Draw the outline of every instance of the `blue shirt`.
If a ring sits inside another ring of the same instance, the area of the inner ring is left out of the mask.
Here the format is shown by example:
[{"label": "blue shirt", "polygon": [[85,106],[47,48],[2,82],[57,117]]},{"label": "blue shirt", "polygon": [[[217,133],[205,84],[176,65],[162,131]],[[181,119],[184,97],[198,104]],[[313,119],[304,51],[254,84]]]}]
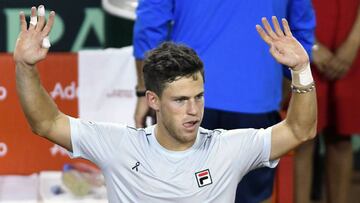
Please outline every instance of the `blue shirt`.
[{"label": "blue shirt", "polygon": [[[142,60],[146,51],[155,47],[165,40],[170,40],[188,45],[197,51],[205,66],[205,107],[228,111],[243,113],[263,113],[278,110],[281,98],[283,71],[282,66],[275,61],[270,54],[268,45],[264,43],[256,31],[255,25],[261,23],[261,18],[265,16],[269,19],[274,15],[279,18],[287,18],[294,35],[306,49],[310,55],[314,37],[315,19],[312,7],[311,0],[187,0],[139,0],[139,5],[137,11],[137,18],[134,29],[134,57]],[[171,26],[171,32],[168,31]]]}]

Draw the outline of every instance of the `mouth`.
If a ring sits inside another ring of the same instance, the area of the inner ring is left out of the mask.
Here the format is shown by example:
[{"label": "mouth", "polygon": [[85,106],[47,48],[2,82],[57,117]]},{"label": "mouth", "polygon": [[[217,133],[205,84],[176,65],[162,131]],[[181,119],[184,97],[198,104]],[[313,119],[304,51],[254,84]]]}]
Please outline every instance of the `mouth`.
[{"label": "mouth", "polygon": [[199,123],[199,120],[193,120],[183,123],[183,125],[187,131],[191,131],[195,130]]}]

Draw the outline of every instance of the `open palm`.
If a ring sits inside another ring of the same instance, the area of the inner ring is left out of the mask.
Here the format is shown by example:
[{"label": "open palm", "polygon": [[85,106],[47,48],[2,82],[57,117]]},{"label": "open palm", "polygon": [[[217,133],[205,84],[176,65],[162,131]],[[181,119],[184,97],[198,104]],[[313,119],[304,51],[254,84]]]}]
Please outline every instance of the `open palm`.
[{"label": "open palm", "polygon": [[282,19],[282,23],[284,30],[283,32],[280,27],[279,23],[276,17],[273,15],[272,20],[275,31],[272,28],[266,18],[262,18],[262,23],[265,29],[265,31],[260,25],[256,25],[256,28],[261,37],[270,47],[270,51],[273,57],[280,63],[287,66],[296,71],[301,69],[305,67],[309,62],[309,58],[305,50],[301,44],[293,37],[287,21],[286,19]]},{"label": "open palm", "polygon": [[20,13],[20,21],[21,31],[18,37],[15,48],[14,53],[14,61],[19,62],[25,63],[29,65],[33,65],[41,60],[45,58],[49,48],[43,48],[42,43],[43,39],[48,36],[49,33],[54,22],[55,12],[50,12],[49,20],[45,24],[45,16],[37,16],[36,11],[36,7],[31,7],[31,17],[37,17],[38,21],[36,25],[30,23],[27,29],[27,23],[23,12]]}]

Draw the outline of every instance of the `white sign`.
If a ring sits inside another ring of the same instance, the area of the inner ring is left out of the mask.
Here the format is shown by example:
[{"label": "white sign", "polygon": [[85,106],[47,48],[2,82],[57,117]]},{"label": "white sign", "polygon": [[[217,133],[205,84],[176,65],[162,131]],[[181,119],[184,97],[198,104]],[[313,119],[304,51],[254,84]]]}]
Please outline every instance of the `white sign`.
[{"label": "white sign", "polygon": [[4,157],[7,153],[8,149],[6,144],[1,142],[0,145],[0,157]]},{"label": "white sign", "polygon": [[53,91],[50,92],[50,96],[51,95],[53,99],[59,98],[65,100],[74,100],[77,96],[77,88],[74,81],[69,84],[71,85],[66,86],[62,86],[62,84],[60,82],[56,83],[54,88]]},{"label": "white sign", "polygon": [[0,87],[0,101],[5,100],[7,96],[7,89],[5,87],[1,86]]}]

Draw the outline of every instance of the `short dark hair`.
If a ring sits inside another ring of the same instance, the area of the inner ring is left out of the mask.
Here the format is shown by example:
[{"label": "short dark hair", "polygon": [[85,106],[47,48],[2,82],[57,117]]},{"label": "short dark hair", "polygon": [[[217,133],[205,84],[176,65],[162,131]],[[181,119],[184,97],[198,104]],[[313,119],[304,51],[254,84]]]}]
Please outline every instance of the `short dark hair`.
[{"label": "short dark hair", "polygon": [[194,50],[184,45],[178,44],[171,42],[164,42],[156,48],[148,52],[144,61],[143,69],[145,85],[146,89],[155,92],[161,98],[162,93],[166,86],[166,84],[174,81],[182,77],[188,77],[193,76],[197,73],[200,72],[204,81],[204,72],[203,63],[198,56]]}]

